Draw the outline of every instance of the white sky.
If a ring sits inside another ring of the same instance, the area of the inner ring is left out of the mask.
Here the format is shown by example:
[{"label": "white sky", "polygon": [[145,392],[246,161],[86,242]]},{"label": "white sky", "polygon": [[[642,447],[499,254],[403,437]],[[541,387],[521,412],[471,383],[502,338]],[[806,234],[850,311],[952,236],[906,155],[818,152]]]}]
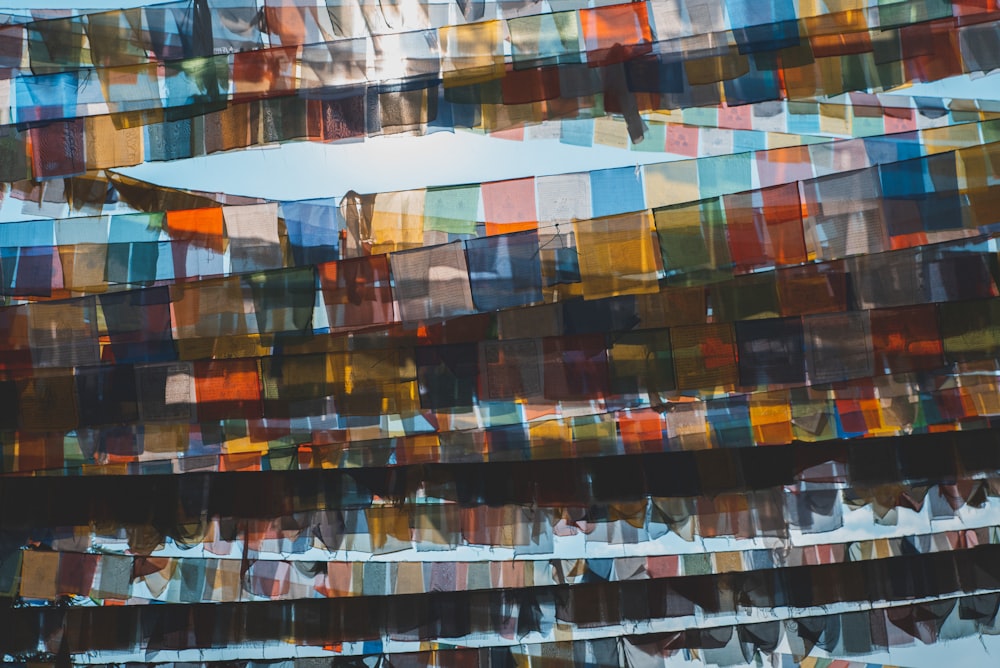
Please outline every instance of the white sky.
[{"label": "white sky", "polygon": [[350,189],[365,193],[392,191],[628,166],[671,159],[669,154],[630,151],[606,146],[582,147],[563,144],[555,139],[538,139],[521,142],[494,138],[463,131],[440,132],[424,136],[394,136],[370,138],[362,142],[343,144],[296,142],[276,147],[215,154],[183,161],[148,163],[118,171],[130,176],[167,185],[280,199],[296,199],[342,195]]},{"label": "white sky", "polygon": [[[300,142],[170,162],[148,163],[119,171],[125,174],[164,185],[288,200],[318,197],[339,197],[350,189],[365,193],[383,192],[628,166],[673,159],[677,157],[666,153],[624,150],[602,145],[583,147],[564,144],[555,139],[506,140],[458,130],[421,136],[385,136],[347,144],[324,144]],[[957,77],[934,84],[922,84],[898,93],[988,100],[1000,100],[1000,73],[985,78]]]}]

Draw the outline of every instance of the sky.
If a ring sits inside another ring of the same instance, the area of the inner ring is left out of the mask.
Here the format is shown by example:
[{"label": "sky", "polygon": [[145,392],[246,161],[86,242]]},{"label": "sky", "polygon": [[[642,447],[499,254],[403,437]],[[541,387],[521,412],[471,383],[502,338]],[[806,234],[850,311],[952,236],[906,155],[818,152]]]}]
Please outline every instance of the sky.
[{"label": "sky", "polygon": [[[165,185],[287,200],[320,197],[340,197],[350,189],[364,193],[382,192],[629,166],[680,158],[667,153],[633,151],[607,146],[581,147],[560,143],[558,139],[535,139],[519,142],[460,130],[420,136],[382,136],[355,143],[323,144],[302,142],[195,158],[183,161],[148,163],[120,170],[127,175]],[[919,95],[1000,101],[1000,73],[974,79],[964,76],[896,91],[900,95]]]}]

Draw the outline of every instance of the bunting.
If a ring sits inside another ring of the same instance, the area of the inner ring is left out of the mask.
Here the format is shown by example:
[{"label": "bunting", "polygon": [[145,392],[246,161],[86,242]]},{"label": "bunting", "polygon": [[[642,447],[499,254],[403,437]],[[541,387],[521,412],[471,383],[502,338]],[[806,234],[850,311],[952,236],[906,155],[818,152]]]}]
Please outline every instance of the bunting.
[{"label": "bunting", "polygon": [[[0,655],[14,664],[271,664],[466,667],[871,666],[906,649],[1000,633],[1000,180],[1000,98],[926,96],[900,86],[990,76],[1000,65],[1000,10],[992,0],[652,0],[620,4],[560,1],[183,0],[114,10],[13,10],[0,16]],[[161,186],[127,175],[127,167],[301,141],[331,144],[468,131],[531,146],[542,140],[644,153],[641,165],[491,179],[291,200]]]}]

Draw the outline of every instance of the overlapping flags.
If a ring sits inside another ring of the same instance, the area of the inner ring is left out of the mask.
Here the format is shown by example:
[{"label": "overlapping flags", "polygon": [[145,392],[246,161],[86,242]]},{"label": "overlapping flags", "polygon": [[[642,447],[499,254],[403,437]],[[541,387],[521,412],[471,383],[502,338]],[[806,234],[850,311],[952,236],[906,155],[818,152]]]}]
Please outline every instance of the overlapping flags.
[{"label": "overlapping flags", "polygon": [[[898,647],[998,633],[1000,602],[1000,368],[1000,103],[883,93],[902,84],[988,74],[1000,66],[1000,11],[993,1],[653,0],[632,3],[189,0],[95,13],[43,11],[0,16],[0,175],[5,208],[25,214],[0,227],[0,655],[18,663],[295,663],[354,666],[511,666],[828,665],[847,666]],[[542,137],[672,154],[642,166],[290,201],[161,187],[124,175],[119,168],[290,141],[336,142],[440,131],[477,131],[526,142]]]}]

